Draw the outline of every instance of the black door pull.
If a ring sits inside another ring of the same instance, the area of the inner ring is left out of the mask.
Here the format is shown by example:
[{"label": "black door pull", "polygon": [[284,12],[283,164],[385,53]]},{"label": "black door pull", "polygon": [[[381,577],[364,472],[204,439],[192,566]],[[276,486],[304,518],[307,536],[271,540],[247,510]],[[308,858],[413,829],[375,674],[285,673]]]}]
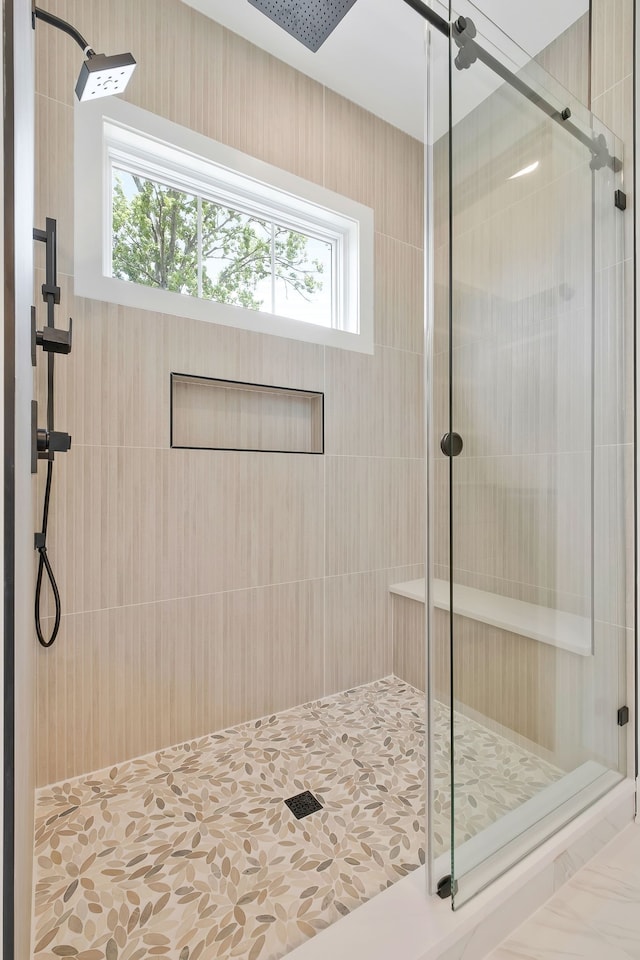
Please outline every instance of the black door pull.
[{"label": "black door pull", "polygon": [[443,435],[440,442],[441,450],[446,457],[457,457],[462,452],[463,446],[463,441],[460,435],[455,432],[447,433]]}]

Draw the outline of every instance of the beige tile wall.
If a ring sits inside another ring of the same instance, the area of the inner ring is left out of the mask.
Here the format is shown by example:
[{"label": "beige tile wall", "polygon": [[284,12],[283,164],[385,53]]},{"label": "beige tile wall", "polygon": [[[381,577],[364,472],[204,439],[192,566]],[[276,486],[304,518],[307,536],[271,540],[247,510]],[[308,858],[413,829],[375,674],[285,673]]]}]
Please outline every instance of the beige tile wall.
[{"label": "beige tile wall", "polygon": [[[536,61],[583,104],[589,105],[591,84],[589,52],[590,40],[590,14],[586,14],[536,56]],[[601,15],[601,0],[594,0],[593,10],[597,17]],[[576,50],[581,54],[576,57]]]},{"label": "beige tile wall", "polygon": [[[106,50],[131,49],[141,64],[126,97],[149,109],[372,206],[376,216],[376,353],[371,359],[316,346],[73,298],[72,184],[73,99],[78,57],[66,37],[38,32],[37,134],[40,147],[36,186],[37,218],[58,217],[64,310],[76,320],[74,355],[58,365],[58,423],[75,437],[72,455],[58,460],[50,543],[65,601],[65,621],[57,647],[38,656],[39,783],[50,781],[385,674],[393,664],[387,584],[420,576],[422,559],[422,154],[421,145],[174,0],[146,0],[135,5],[61,0],[51,8],[72,20]],[[316,465],[285,457],[168,451],[169,372],[173,370],[326,391],[326,456]],[[491,550],[482,529],[482,512],[492,505],[483,495],[492,485],[513,432],[512,349],[503,344],[502,373],[485,396],[471,389],[468,410],[492,422],[491,449],[479,449],[492,473],[467,503],[475,534],[463,537],[456,550],[469,552],[465,583],[582,612],[584,574],[549,551],[539,536],[532,552]],[[596,615],[626,639],[632,615],[630,546],[609,531],[623,527],[630,511],[631,419],[618,413],[630,403],[631,319],[628,312],[622,347],[627,363],[621,395],[596,405],[597,436],[615,436],[614,456],[602,443],[596,454],[596,483],[610,495],[601,500],[599,547],[602,575],[595,584]],[[632,94],[630,0],[594,0],[592,109],[630,144]],[[496,298],[480,299],[468,273],[474,316],[456,318],[460,363],[480,361],[484,338],[504,316]],[[539,58],[581,99],[586,99],[584,61],[569,54],[584,47],[587,26],[583,21]],[[491,251],[486,190],[456,196],[465,205],[473,263],[481,277]],[[609,384],[622,348],[616,328],[603,323],[597,348]],[[633,276],[630,262],[610,265],[607,282],[616,289],[621,270],[629,292]],[[535,514],[525,511],[520,544],[540,531]],[[278,656],[294,667],[283,676],[264,667]],[[436,469],[437,497],[446,506],[446,471]],[[446,562],[446,529],[436,530],[437,559]],[[533,220],[541,212],[523,185],[522,200]],[[513,484],[522,489],[525,465],[512,461]],[[523,128],[518,159],[536,140]],[[421,675],[398,648],[395,664]],[[118,690],[114,712],[98,690]],[[468,442],[488,443],[487,430],[474,437],[466,424]],[[436,342],[444,356],[446,330],[439,327]],[[442,377],[436,407],[445,400],[446,378]],[[562,518],[570,535],[582,521]],[[514,519],[493,516],[493,530]],[[502,176],[503,168],[484,171],[483,178]],[[529,424],[529,439],[539,437],[538,423]],[[520,357],[525,375],[534,355]],[[530,564],[514,577],[513,562]]]},{"label": "beige tile wall", "polygon": [[[68,19],[105,52],[131,50],[140,64],[125,96],[141,106],[373,207],[375,216],[375,354],[371,357],[73,297],[73,94],[80,56],[68,38],[43,26],[37,30],[37,222],[51,215],[59,220],[62,315],[74,316],[74,350],[69,359],[57,362],[57,425],[74,436],[71,454],[58,458],[54,481],[49,550],[62,590],[64,617],[57,645],[37,655],[38,783],[51,782],[385,675],[392,668],[390,583],[422,575],[424,487],[422,392],[423,297],[422,286],[422,145],[174,0],[51,0],[50,9]],[[326,457],[169,450],[169,372],[173,371],[326,392]],[[38,389],[43,400],[43,363],[39,363]],[[43,281],[41,256],[35,289]]]}]

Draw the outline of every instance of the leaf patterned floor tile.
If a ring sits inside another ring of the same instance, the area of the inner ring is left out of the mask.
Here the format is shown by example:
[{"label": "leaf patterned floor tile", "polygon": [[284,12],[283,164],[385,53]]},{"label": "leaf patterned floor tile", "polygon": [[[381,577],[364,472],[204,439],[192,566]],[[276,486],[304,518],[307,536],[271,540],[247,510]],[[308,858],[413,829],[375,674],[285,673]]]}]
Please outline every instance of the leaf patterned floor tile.
[{"label": "leaf patterned floor tile", "polygon": [[[425,696],[394,676],[266,718],[242,725],[38,791],[35,839],[35,960],[74,956],[78,960],[143,960],[147,958],[276,960],[424,862],[426,818],[425,783]],[[456,840],[470,837],[562,775],[557,769],[468,718],[456,716]],[[448,848],[450,832],[448,709],[436,703],[433,765],[437,790],[432,818],[438,854]],[[283,800],[309,789],[323,805],[323,810],[297,821]]]}]

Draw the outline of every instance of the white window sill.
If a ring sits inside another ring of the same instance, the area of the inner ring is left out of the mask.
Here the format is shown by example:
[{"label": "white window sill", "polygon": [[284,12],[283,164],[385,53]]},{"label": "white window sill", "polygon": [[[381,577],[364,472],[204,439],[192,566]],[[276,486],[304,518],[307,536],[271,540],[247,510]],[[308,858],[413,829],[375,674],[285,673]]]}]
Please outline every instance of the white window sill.
[{"label": "white window sill", "polygon": [[372,338],[310,323],[306,323],[237,306],[209,301],[157,288],[149,287],[102,275],[86,267],[78,271],[74,280],[74,292],[77,296],[188,319],[193,319],[306,342],[372,354],[374,350]]}]

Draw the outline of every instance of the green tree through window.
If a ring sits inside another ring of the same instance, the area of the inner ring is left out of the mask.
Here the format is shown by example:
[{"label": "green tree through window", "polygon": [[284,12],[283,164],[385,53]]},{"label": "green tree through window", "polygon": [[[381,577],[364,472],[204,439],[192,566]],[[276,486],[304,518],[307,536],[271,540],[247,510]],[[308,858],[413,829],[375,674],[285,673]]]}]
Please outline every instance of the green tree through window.
[{"label": "green tree through window", "polygon": [[[324,262],[309,253],[308,246],[332,246],[286,228],[217,204],[127,172],[114,170],[112,262],[113,276],[120,279],[257,310],[272,311],[276,286],[297,301],[311,303],[323,288]],[[199,205],[202,232],[199,236]]]}]

